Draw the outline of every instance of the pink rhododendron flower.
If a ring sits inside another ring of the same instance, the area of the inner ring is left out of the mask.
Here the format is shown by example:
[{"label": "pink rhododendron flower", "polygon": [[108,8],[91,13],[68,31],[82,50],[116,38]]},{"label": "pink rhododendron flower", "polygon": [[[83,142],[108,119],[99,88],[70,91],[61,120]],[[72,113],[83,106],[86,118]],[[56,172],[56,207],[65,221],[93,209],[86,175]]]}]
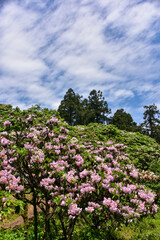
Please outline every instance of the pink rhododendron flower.
[{"label": "pink rhododendron flower", "polygon": [[50,150],[52,150],[53,147],[52,147],[51,143],[47,143],[49,144],[45,143],[45,149]]},{"label": "pink rhododendron flower", "polygon": [[86,207],[85,210],[90,213],[92,213],[94,211],[94,207]]},{"label": "pink rhododendron flower", "polygon": [[2,139],[1,137],[1,145],[3,146],[10,145],[10,141],[7,139],[3,137]]},{"label": "pink rhododendron flower", "polygon": [[79,173],[81,179],[82,178],[83,178],[87,176],[88,174],[88,172],[85,168],[83,171]]},{"label": "pink rhododendron flower", "polygon": [[95,187],[92,186],[88,183],[82,183],[79,187],[80,191],[82,194],[87,193],[93,193],[91,192],[95,191]]},{"label": "pink rhododendron flower", "polygon": [[8,120],[4,122],[3,125],[6,126],[11,126],[12,125],[10,121]]},{"label": "pink rhododendron flower", "polygon": [[41,179],[43,180],[40,182],[40,185],[41,187],[44,186],[46,190],[50,190],[49,191],[53,189],[55,187],[53,185],[55,181],[55,178],[52,178],[52,179],[48,177],[48,178]]},{"label": "pink rhododendron flower", "polygon": [[138,171],[135,169],[134,169],[129,173],[130,175],[131,176],[135,178],[138,178]]},{"label": "pink rhododendron flower", "polygon": [[27,136],[27,138],[34,138],[36,136],[32,133],[29,133]]},{"label": "pink rhododendron flower", "polygon": [[25,146],[24,147],[28,150],[31,150],[35,147],[33,146],[28,143],[23,145]]},{"label": "pink rhododendron flower", "polygon": [[92,182],[97,182],[97,183],[101,181],[102,178],[97,174],[94,172],[90,171],[91,178]]},{"label": "pink rhododendron flower", "polygon": [[55,150],[55,153],[58,155],[60,155],[61,150],[60,152],[60,150]]},{"label": "pink rhododendron flower", "polygon": [[70,206],[69,204],[68,215],[73,215],[71,216],[78,215],[81,213],[82,209],[83,208],[80,208],[76,205],[78,204],[71,204]]},{"label": "pink rhododendron flower", "polygon": [[153,204],[152,208],[153,212],[158,212],[158,206],[155,204]]},{"label": "pink rhododendron flower", "polygon": [[84,162],[83,158],[79,155],[75,155],[74,158],[76,161],[77,162],[75,162],[77,166],[81,166]]},{"label": "pink rhododendron flower", "polygon": [[55,123],[59,124],[60,122],[57,118],[54,117],[50,118],[48,121],[47,119],[47,123]]},{"label": "pink rhododendron flower", "polygon": [[62,201],[60,205],[62,206],[66,206],[66,202],[64,201]]}]

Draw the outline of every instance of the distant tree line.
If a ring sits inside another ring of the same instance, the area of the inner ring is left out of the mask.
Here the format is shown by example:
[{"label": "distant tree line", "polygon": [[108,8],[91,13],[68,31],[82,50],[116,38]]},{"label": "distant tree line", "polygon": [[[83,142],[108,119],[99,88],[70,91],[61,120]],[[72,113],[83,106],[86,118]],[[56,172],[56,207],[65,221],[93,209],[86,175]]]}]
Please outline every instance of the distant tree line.
[{"label": "distant tree line", "polygon": [[71,87],[66,93],[63,100],[62,100],[58,109],[58,113],[59,112],[61,117],[64,118],[67,123],[72,126],[75,125],[87,125],[90,123],[106,123],[108,120],[108,116],[111,112],[112,111],[108,108],[108,104],[105,100],[103,96],[101,91],[92,90],[89,95],[88,98],[82,99],[83,98],[79,94],[75,94],[75,93]]},{"label": "distant tree line", "polygon": [[114,113],[113,117],[109,117],[109,114],[111,114],[111,110],[108,106],[108,104],[103,95],[101,91],[92,90],[89,94],[88,98],[84,98],[78,94],[76,94],[72,88],[69,88],[59,106],[58,111],[61,117],[64,118],[67,123],[72,126],[77,125],[87,125],[91,123],[95,123],[112,124],[118,127],[119,129],[129,131],[135,132],[139,132],[145,135],[147,135],[153,138],[158,142],[160,142],[160,112],[155,104],[150,105],[148,106],[144,106],[145,112],[144,110],[143,116],[144,122],[138,125],[134,122],[132,117],[130,113],[126,113],[123,108],[118,110]]}]

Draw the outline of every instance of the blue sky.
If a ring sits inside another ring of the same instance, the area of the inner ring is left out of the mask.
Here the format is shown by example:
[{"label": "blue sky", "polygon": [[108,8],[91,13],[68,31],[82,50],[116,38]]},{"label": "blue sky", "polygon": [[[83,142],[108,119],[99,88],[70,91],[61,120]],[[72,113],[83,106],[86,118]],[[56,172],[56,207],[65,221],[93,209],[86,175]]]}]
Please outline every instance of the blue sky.
[{"label": "blue sky", "polygon": [[1,1],[0,10],[0,103],[8,103],[23,109],[27,108],[35,104],[40,104],[45,107],[57,109],[64,95],[69,88],[73,88],[75,92],[86,97],[92,89],[101,90],[113,113],[118,109],[123,108],[132,115],[133,119],[138,123],[143,121],[144,105],[149,105],[155,103],[160,109],[160,0],[147,1],[137,0],[70,0],[9,0]]}]

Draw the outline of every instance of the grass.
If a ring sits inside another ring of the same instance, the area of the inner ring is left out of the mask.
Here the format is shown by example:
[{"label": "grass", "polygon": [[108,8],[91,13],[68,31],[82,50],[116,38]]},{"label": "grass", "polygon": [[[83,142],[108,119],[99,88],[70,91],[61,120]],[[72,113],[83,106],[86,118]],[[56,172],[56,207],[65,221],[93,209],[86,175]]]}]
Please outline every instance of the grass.
[{"label": "grass", "polygon": [[160,212],[158,212],[154,217],[150,216],[147,217],[142,219],[143,220],[139,221],[135,224],[131,224],[128,226],[122,225],[120,230],[119,231],[115,231],[115,236],[117,240],[160,240]]}]

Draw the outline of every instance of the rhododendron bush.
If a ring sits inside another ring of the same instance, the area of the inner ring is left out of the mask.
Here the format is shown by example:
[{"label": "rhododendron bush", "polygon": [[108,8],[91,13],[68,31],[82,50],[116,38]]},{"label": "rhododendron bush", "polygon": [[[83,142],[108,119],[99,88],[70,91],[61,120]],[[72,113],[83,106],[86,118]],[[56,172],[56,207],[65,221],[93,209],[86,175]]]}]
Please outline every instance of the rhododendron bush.
[{"label": "rhododendron bush", "polygon": [[[143,216],[157,212],[158,208],[154,201],[156,195],[150,190],[145,188],[142,183],[144,172],[137,170],[134,165],[130,163],[126,153],[124,144],[115,144],[110,141],[105,143],[94,140],[86,141],[77,139],[70,135],[69,128],[67,124],[52,116],[45,121],[41,120],[41,124],[36,122],[36,115],[29,115],[25,118],[18,117],[16,121],[8,120],[3,123],[4,128],[0,136],[1,147],[0,152],[1,163],[0,178],[0,182],[1,190],[5,190],[13,194],[16,199],[21,200],[34,206],[35,230],[35,240],[37,237],[37,227],[38,223],[37,212],[37,206],[41,209],[45,219],[44,234],[44,240],[49,236],[52,240],[56,226],[55,219],[59,219],[63,233],[65,239],[71,239],[75,224],[81,219],[88,225],[98,229],[104,227],[108,230],[111,222],[116,228],[122,222],[127,223]],[[156,180],[157,176],[152,173],[151,178]],[[54,227],[54,232],[50,230],[51,223]],[[151,174],[147,172],[144,174]]]}]

